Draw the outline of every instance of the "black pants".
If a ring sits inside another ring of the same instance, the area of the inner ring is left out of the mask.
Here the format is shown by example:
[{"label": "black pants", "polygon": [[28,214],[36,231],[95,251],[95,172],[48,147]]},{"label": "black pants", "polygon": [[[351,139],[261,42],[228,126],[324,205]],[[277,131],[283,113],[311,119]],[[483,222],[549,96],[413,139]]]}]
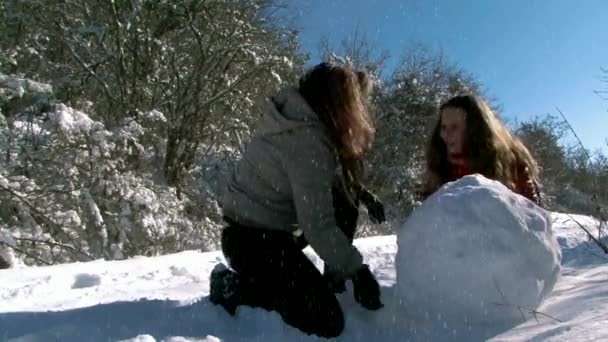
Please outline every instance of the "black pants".
[{"label": "black pants", "polygon": [[[222,250],[230,265],[239,275],[241,304],[279,312],[285,322],[309,334],[314,334],[324,337],[334,337],[340,335],[344,327],[344,316],[337,300],[327,281],[301,250],[308,244],[303,237],[297,240],[289,233],[241,226],[227,219],[229,226],[225,228],[222,234]],[[339,186],[332,187],[333,203],[337,225],[342,230],[349,240],[353,240],[357,225],[358,215],[358,203],[353,204]]]},{"label": "black pants", "polygon": [[237,226],[233,224],[225,228],[222,233],[222,250],[232,268],[238,273],[240,298],[239,304],[277,311],[286,323],[295,327],[308,334],[315,334],[322,337],[334,337],[340,335],[344,327],[344,316],[338,301],[320,272],[305,255],[289,233]]}]

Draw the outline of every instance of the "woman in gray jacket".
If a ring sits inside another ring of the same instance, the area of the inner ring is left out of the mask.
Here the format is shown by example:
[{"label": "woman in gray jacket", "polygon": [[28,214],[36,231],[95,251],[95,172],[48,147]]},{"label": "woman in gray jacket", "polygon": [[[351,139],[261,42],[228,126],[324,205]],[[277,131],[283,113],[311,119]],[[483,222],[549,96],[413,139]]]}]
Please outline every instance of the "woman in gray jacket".
[{"label": "woman in gray jacket", "polygon": [[341,169],[345,179],[357,179],[359,162],[371,145],[375,132],[366,104],[368,83],[366,75],[343,66],[322,63],[310,70],[300,81],[299,88],[285,88],[272,97],[247,149],[234,171],[220,200],[227,226],[222,233],[222,250],[232,270],[218,264],[211,275],[210,300],[234,315],[239,304],[278,311],[285,322],[307,333],[327,337],[339,336],[344,328],[344,317],[336,297],[327,281],[302,251],[298,239],[300,233],[332,271],[333,277],[352,280],[355,300],[367,309],[376,310],[382,307],[379,285],[352,242],[337,225],[332,200],[332,185],[335,180],[336,170]]}]

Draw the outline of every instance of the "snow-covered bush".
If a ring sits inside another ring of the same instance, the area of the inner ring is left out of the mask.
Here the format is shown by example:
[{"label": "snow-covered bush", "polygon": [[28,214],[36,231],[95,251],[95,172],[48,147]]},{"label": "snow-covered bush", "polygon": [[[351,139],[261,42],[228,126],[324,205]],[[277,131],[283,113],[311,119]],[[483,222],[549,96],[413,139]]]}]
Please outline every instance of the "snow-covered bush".
[{"label": "snow-covered bush", "polygon": [[[166,121],[160,112],[141,113],[138,120],[127,118],[111,131],[85,113],[60,103],[49,101],[42,107],[29,106],[30,110],[13,114],[7,119],[3,114],[0,129],[0,145],[3,157],[0,161],[0,230],[11,239],[14,251],[28,263],[49,263],[96,258],[123,258],[134,255],[151,255],[192,248],[207,249],[216,246],[208,229],[218,231],[218,226],[209,216],[219,221],[217,211],[205,210],[193,220],[187,213],[187,208],[196,206],[190,198],[179,199],[174,188],[165,184],[159,171],[159,152],[165,142],[156,134]],[[19,100],[45,87],[41,86],[31,92],[13,93],[3,97],[5,101]],[[214,201],[214,193],[210,190],[200,196],[212,205]]]}]

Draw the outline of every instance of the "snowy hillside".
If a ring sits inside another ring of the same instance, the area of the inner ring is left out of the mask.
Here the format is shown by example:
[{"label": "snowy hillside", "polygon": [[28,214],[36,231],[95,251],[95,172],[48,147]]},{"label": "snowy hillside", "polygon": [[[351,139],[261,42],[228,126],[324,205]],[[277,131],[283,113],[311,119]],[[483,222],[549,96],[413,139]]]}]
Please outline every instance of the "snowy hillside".
[{"label": "snowy hillside", "polygon": [[[20,268],[0,271],[0,340],[7,341],[190,341],[312,341],[319,339],[305,335],[283,323],[278,314],[241,307],[236,319],[208,301],[208,275],[215,264],[223,258],[220,253],[187,252],[151,258],[144,257],[112,262],[100,261],[43,267]],[[554,228],[563,253],[562,274],[553,292],[539,309],[538,322],[533,319],[495,337],[496,341],[548,340],[553,341],[608,340],[608,258],[586,238],[585,233],[565,214],[553,214]],[[354,302],[351,291],[339,296],[346,315],[346,328],[339,341],[409,341],[407,323],[386,308],[378,312],[368,312]],[[394,236],[361,239],[356,242],[382,285],[385,303],[390,298],[395,280],[394,264],[396,249],[396,240]],[[574,216],[582,224],[594,224],[590,218]],[[310,256],[320,264],[312,251],[308,251]]]}]

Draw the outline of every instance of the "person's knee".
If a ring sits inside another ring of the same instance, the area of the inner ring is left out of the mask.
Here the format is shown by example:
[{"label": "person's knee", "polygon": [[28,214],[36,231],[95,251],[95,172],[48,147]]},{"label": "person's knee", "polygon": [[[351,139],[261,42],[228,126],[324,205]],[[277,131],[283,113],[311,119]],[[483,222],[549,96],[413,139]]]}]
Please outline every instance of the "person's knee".
[{"label": "person's knee", "polygon": [[332,300],[328,301],[317,307],[311,310],[305,310],[301,311],[294,317],[290,317],[292,322],[287,322],[308,334],[313,334],[322,337],[329,338],[336,337],[342,334],[345,326],[345,319],[341,308],[336,298],[332,295]]},{"label": "person's knee", "polygon": [[318,335],[322,337],[331,338],[336,337],[341,335],[344,329],[345,325],[345,319],[341,309],[338,307],[336,311],[331,315],[323,317],[319,317],[319,321],[322,325],[319,327],[319,331]]}]

